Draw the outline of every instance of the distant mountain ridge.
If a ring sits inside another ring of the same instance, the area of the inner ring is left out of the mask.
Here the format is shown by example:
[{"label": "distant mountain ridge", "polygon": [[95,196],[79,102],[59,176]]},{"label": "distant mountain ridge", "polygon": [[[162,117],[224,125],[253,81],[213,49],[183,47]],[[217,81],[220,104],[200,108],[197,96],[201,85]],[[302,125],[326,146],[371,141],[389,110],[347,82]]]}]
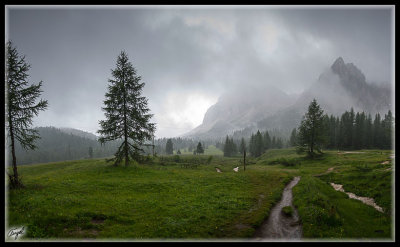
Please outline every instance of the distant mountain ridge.
[{"label": "distant mountain ridge", "polygon": [[216,104],[210,107],[205,114],[202,124],[186,134],[182,137],[191,137],[195,136],[199,138],[212,138],[216,136],[222,136],[227,134],[231,134],[234,130],[239,130],[254,124],[266,117],[277,113],[287,107],[294,102],[294,98],[293,98],[280,90],[273,87],[269,87],[264,90],[254,90],[253,88],[249,88],[241,90],[231,91],[221,96]]},{"label": "distant mountain ridge", "polygon": [[287,132],[298,126],[310,102],[315,98],[327,114],[339,115],[352,108],[356,111],[364,111],[373,115],[378,112],[382,115],[392,108],[391,89],[386,86],[379,86],[367,82],[365,76],[360,69],[356,67],[353,63],[345,63],[342,57],[338,57],[334,62],[331,67],[322,73],[316,82],[296,98],[293,98],[281,91],[274,88],[256,89],[248,89],[252,98],[244,101],[240,96],[244,93],[232,93],[220,98],[217,103],[209,108],[206,113],[202,124],[184,135],[182,137],[198,137],[219,138],[231,133],[236,130],[241,129],[253,130],[253,131],[269,129],[280,129]]},{"label": "distant mountain ridge", "polygon": [[61,127],[60,130],[61,131],[65,133],[70,134],[77,136],[84,137],[82,138],[87,138],[92,140],[96,140],[99,138],[96,135],[89,132],[84,131],[77,129],[65,127]]},{"label": "distant mountain ridge", "polygon": [[71,128],[39,127],[36,128],[40,137],[35,143],[38,149],[32,150],[24,150],[17,141],[15,146],[17,159],[17,164],[25,164],[38,163],[51,162],[89,158],[89,148],[92,148],[94,158],[107,157],[112,156],[115,152],[119,144],[119,141],[109,142],[103,145],[102,145],[97,141],[97,137],[90,133]]}]

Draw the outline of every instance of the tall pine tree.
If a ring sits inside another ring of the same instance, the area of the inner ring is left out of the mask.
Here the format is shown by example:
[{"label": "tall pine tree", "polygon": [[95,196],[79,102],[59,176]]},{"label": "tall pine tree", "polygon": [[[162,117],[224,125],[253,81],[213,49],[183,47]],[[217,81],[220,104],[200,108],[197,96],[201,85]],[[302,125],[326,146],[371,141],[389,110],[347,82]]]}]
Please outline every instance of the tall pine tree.
[{"label": "tall pine tree", "polygon": [[19,142],[23,148],[27,150],[36,148],[35,141],[40,138],[37,130],[31,128],[33,117],[38,115],[39,111],[47,109],[48,104],[47,100],[41,100],[37,103],[37,99],[41,93],[42,80],[36,85],[33,84],[28,87],[28,72],[30,68],[29,64],[25,62],[25,56],[20,56],[17,50],[9,40],[6,46],[7,50],[6,77],[6,88],[7,92],[6,111],[6,126],[10,143],[12,159],[13,174],[9,175],[11,186],[15,188],[16,187],[23,186],[18,176],[17,165],[15,151],[15,141]]},{"label": "tall pine tree", "polygon": [[141,77],[136,74],[136,70],[129,61],[126,53],[122,51],[117,59],[116,69],[112,70],[113,79],[109,79],[110,84],[108,87],[108,92],[105,94],[106,100],[104,101],[105,107],[101,109],[105,111],[106,120],[100,120],[101,129],[97,132],[102,136],[98,139],[102,144],[106,142],[122,138],[123,142],[115,154],[115,158],[109,160],[114,162],[115,167],[125,158],[125,165],[128,166],[130,157],[135,160],[139,161],[142,151],[141,146],[145,140],[150,140],[154,134],[155,128],[155,124],[149,122],[152,115],[148,113],[149,109],[147,106],[147,99],[140,95],[145,84],[141,82]]},{"label": "tall pine tree", "polygon": [[325,132],[323,122],[323,111],[320,107],[315,99],[313,99],[308,108],[308,112],[304,115],[299,128],[298,135],[298,150],[307,152],[310,157],[314,156],[314,150],[321,152],[321,146],[326,142],[325,136]]}]

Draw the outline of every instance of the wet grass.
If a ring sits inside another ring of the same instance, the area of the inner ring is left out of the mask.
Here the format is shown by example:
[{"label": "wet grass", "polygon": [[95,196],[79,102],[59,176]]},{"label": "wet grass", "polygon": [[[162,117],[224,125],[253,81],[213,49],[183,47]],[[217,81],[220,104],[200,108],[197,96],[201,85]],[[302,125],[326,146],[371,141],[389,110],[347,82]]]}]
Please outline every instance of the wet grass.
[{"label": "wet grass", "polygon": [[[129,167],[112,167],[103,160],[75,161],[21,167],[20,172],[26,188],[9,192],[8,211],[8,226],[26,226],[27,238],[44,239],[61,238],[134,239],[186,239],[226,237],[250,237],[255,229],[268,214],[271,205],[279,199],[285,183],[290,179],[290,174],[280,171],[269,171],[264,167],[252,167],[243,172],[236,173],[231,170],[237,165],[234,159],[213,159],[211,164],[207,164],[208,156],[187,158],[193,162],[199,158],[199,165],[195,168],[182,168],[179,163],[173,163],[141,165],[133,165]],[[223,173],[217,173],[213,167],[217,165],[222,169]]]},{"label": "wet grass", "polygon": [[[61,162],[18,167],[26,188],[8,191],[8,226],[26,226],[28,238],[41,239],[81,239],[85,238],[104,239],[210,239],[221,238],[226,239],[249,238],[268,215],[273,206],[280,198],[285,185],[295,176],[301,176],[301,180],[293,189],[294,204],[298,211],[303,227],[303,234],[306,239],[320,238],[345,239],[391,238],[391,169],[392,163],[380,164],[389,160],[390,151],[364,150],[362,154],[345,154],[334,151],[328,151],[323,155],[311,160],[297,154],[294,149],[269,150],[259,158],[247,158],[246,172],[243,172],[239,157],[228,158],[220,155],[174,155],[158,157],[139,164],[133,164],[128,167],[112,167],[102,159]],[[345,193],[335,191],[328,183],[344,184],[344,189],[357,195],[371,197],[385,209],[385,213],[381,213],[357,200],[349,199]],[[233,172],[233,167],[241,167],[238,173]],[[331,173],[325,173],[330,167],[335,167]],[[219,168],[223,173],[217,173],[215,167]]]},{"label": "wet grass", "polygon": [[336,191],[326,182],[312,176],[303,176],[297,186],[293,187],[294,204],[297,209],[301,219],[303,228],[303,238],[308,239],[313,238],[350,239],[390,239],[391,235],[391,218],[386,215],[376,211],[373,207],[366,205],[359,201],[351,199],[344,193]]}]

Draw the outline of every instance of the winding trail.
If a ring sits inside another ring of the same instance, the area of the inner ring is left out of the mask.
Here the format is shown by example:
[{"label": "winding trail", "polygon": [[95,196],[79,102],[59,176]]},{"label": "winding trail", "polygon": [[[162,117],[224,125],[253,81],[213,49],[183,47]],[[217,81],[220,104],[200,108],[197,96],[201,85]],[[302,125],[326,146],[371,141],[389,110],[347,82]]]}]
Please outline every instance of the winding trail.
[{"label": "winding trail", "polygon": [[[256,231],[254,235],[255,240],[261,241],[278,240],[300,240],[302,235],[302,229],[299,223],[299,217],[297,211],[293,205],[292,200],[292,189],[299,181],[301,177],[297,176],[286,186],[282,194],[282,198],[272,209],[269,216]],[[282,214],[282,208],[286,206],[291,206],[293,209],[293,215],[289,217]]]}]

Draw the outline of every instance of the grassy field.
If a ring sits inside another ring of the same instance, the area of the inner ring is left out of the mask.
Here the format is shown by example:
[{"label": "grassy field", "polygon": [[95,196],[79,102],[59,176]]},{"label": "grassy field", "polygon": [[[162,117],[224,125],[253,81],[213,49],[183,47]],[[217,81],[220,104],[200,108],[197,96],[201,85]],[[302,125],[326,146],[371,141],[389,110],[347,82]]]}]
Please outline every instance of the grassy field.
[{"label": "grassy field", "polygon": [[[27,232],[25,239],[130,239],[134,240],[147,239],[228,239],[249,238],[253,236],[255,230],[268,215],[273,205],[279,200],[284,187],[294,176],[301,175],[301,180],[293,189],[294,204],[299,213],[303,227],[304,239],[322,238],[391,239],[391,169],[390,151],[364,150],[359,153],[348,153],[327,152],[321,157],[311,160],[295,153],[294,149],[270,150],[257,159],[249,158],[246,170],[235,173],[232,169],[240,164],[238,158],[225,158],[219,155],[210,155],[206,150],[205,155],[175,155],[160,157],[142,164],[133,164],[128,167],[112,167],[102,159],[74,161],[42,164],[18,167],[26,188],[8,191],[8,202],[7,209],[9,226],[26,226]],[[361,196],[373,197],[378,204],[384,208],[385,212],[381,213],[357,200],[350,199],[342,192],[336,192],[328,182],[343,184],[345,190]],[[331,173],[325,173],[330,167],[334,167]],[[221,168],[222,173],[217,173],[215,167]],[[388,160],[388,164],[380,164]],[[212,153],[217,152],[211,148]]]}]

